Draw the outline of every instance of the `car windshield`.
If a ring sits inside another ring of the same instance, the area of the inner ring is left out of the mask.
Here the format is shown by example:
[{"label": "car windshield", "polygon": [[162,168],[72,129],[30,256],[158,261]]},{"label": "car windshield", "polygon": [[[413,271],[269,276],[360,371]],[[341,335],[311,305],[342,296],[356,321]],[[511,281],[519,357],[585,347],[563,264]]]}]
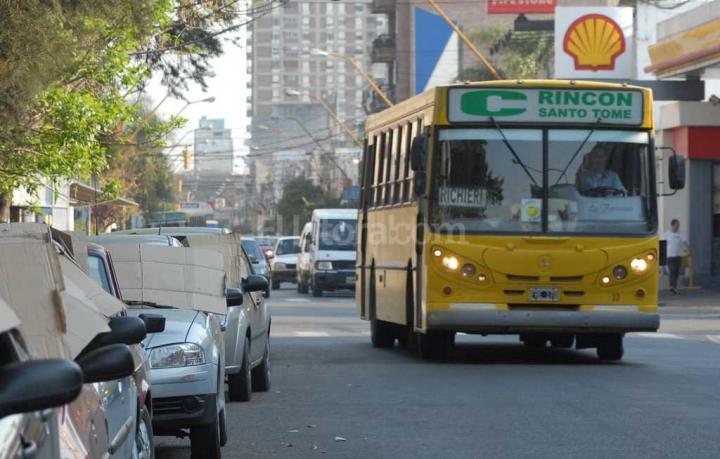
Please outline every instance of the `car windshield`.
[{"label": "car windshield", "polygon": [[319,250],[355,251],[356,247],[356,219],[327,219],[320,222],[319,235]]},{"label": "car windshield", "polygon": [[242,240],[241,243],[243,248],[251,259],[252,263],[258,263],[264,259],[264,256],[260,247],[256,241],[252,240]]},{"label": "car windshield", "polygon": [[[435,156],[431,220],[435,228],[453,232],[507,232],[542,233],[545,219],[546,232],[579,233],[645,233],[651,230],[649,135],[645,132],[597,130],[551,130],[503,129],[456,129],[440,131],[438,152]],[[543,135],[547,135],[547,178],[543,173]]]},{"label": "car windshield", "polygon": [[285,239],[279,240],[276,249],[275,255],[280,255],[295,254],[300,253],[299,240],[300,239],[295,238],[291,239]]}]

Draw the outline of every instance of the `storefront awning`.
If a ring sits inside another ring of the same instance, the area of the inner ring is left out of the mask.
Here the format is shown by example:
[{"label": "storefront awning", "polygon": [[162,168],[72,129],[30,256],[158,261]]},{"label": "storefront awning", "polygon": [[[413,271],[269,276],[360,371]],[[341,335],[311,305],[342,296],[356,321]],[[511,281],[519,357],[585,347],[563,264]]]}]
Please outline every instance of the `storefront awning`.
[{"label": "storefront awning", "polygon": [[715,67],[720,67],[720,19],[716,19],[702,25],[691,28],[677,35],[670,37],[650,46],[648,50],[652,64],[644,69],[647,73],[653,73],[660,78],[676,77],[701,72],[704,68]]},{"label": "storefront awning", "polygon": [[129,199],[122,197],[116,199],[101,201],[102,192],[94,187],[80,182],[73,182],[70,186],[70,191],[69,195],[72,205],[78,207],[93,205],[105,205],[114,206],[135,207],[139,207],[139,204]]}]

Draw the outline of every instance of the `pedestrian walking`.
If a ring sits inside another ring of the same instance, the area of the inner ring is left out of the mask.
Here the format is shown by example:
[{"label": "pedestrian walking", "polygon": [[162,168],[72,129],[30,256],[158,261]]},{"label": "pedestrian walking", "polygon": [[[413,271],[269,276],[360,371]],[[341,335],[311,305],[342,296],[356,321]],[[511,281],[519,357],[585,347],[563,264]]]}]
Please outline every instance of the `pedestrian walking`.
[{"label": "pedestrian walking", "polygon": [[681,266],[682,258],[689,251],[687,242],[679,231],[680,223],[678,219],[671,220],[671,229],[665,232],[663,238],[666,242],[667,265],[669,270],[670,291],[677,295],[677,283]]}]

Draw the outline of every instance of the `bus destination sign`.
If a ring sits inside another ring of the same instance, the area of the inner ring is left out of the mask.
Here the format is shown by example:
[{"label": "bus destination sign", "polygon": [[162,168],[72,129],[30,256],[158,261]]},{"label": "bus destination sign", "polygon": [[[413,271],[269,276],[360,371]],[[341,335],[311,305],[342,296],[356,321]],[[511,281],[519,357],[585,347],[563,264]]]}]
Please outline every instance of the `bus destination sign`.
[{"label": "bus destination sign", "polygon": [[550,88],[545,89],[483,88],[472,89],[460,88],[450,88],[449,93],[448,116],[449,122],[491,121],[491,118],[498,122],[567,123],[599,123],[614,125],[641,125],[643,116],[643,92],[636,90],[583,89],[572,89]]}]

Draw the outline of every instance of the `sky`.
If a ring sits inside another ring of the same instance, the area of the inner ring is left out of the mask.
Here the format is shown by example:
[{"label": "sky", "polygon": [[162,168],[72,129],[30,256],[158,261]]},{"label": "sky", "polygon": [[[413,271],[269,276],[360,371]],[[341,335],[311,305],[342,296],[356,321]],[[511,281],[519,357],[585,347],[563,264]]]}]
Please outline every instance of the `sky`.
[{"label": "sky", "polygon": [[[211,62],[211,68],[216,77],[206,79],[208,87],[204,93],[198,84],[191,84],[185,98],[189,101],[193,101],[216,97],[213,103],[199,103],[190,105],[181,114],[188,120],[185,126],[176,131],[172,143],[189,144],[192,151],[193,135],[191,131],[196,128],[201,117],[205,116],[211,119],[221,118],[225,119],[225,128],[232,129],[233,147],[236,157],[234,169],[236,173],[241,172],[244,168],[236,156],[247,151],[243,143],[248,122],[246,98],[250,90],[246,87],[249,78],[246,73],[246,52],[243,39],[239,40],[240,46],[227,41],[223,42],[224,54]],[[187,103],[180,99],[168,98],[160,106],[157,112],[165,117],[176,115]],[[155,75],[147,89],[147,93],[156,106],[165,96],[167,90],[160,84],[160,75]],[[180,170],[182,163],[181,156],[174,156],[176,170]],[[181,149],[168,152],[172,155],[179,155]]]}]

